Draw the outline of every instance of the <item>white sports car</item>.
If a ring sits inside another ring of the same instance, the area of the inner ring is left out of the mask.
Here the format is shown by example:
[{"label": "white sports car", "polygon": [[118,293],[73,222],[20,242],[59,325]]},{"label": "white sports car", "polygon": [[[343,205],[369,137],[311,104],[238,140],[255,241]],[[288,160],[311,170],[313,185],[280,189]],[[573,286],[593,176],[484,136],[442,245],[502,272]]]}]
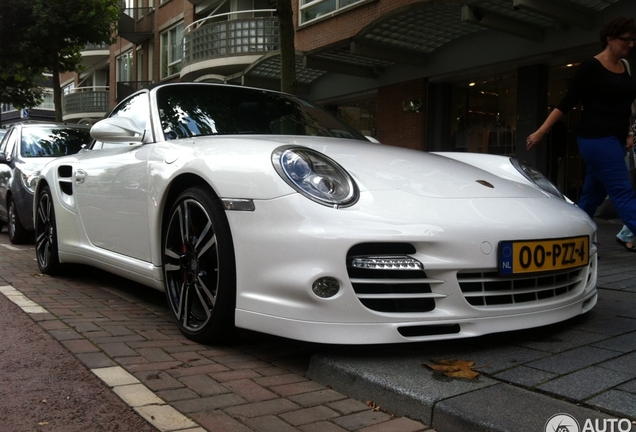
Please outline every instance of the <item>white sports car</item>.
[{"label": "white sports car", "polygon": [[40,270],[48,275],[60,270],[63,263],[85,263],[166,292],[169,307],[181,331],[194,341],[219,342],[229,339],[237,327],[313,342],[340,344],[396,343],[465,337],[552,324],[589,311],[597,303],[595,224],[537,171],[514,159],[495,155],[456,153],[432,154],[373,143],[312,103],[281,93],[226,85],[179,83],[139,91],[119,104],[108,117],[91,127],[95,142],[77,154],[56,159],[42,170],[35,194],[36,255]]}]

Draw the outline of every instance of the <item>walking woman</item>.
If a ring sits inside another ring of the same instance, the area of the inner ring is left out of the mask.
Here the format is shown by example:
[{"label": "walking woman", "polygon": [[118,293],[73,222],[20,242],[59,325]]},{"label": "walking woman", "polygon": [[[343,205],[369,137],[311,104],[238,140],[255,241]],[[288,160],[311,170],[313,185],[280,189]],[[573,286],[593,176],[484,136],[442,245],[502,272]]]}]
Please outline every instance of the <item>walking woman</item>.
[{"label": "walking woman", "polygon": [[629,74],[621,59],[627,56],[636,39],[636,24],[634,19],[619,17],[608,21],[600,30],[600,40],[603,51],[594,57],[581,63],[575,73],[565,96],[537,131],[527,137],[527,149],[531,149],[541,141],[553,125],[581,101],[583,108],[577,132],[577,141],[579,152],[586,165],[586,174],[581,195],[578,205],[592,218],[598,206],[609,196],[622,221],[632,232],[636,233],[636,194],[630,182],[625,161],[625,149],[634,146],[634,132],[630,126],[631,106],[636,96],[636,83]]}]

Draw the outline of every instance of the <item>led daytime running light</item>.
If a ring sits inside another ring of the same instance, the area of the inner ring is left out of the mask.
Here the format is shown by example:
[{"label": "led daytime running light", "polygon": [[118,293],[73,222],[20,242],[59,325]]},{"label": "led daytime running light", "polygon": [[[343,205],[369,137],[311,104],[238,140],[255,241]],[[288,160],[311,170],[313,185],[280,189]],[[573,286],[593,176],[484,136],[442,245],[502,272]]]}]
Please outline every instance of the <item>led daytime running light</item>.
[{"label": "led daytime running light", "polygon": [[357,268],[377,270],[423,270],[424,268],[422,263],[415,259],[407,256],[401,256],[399,257],[356,257],[351,262],[351,266]]}]

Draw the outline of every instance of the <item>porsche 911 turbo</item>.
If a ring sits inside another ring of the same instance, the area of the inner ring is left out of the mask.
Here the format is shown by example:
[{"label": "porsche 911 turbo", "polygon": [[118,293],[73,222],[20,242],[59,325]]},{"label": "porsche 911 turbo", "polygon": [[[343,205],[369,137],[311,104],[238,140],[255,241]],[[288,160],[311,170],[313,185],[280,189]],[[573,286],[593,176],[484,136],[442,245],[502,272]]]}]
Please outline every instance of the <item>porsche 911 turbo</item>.
[{"label": "porsche 911 turbo", "polygon": [[79,153],[53,160],[42,169],[35,193],[34,216],[37,262],[42,273],[53,274],[64,270],[63,263],[80,263],[94,266],[165,292],[170,309],[181,332],[195,341],[213,343],[231,340],[236,327],[299,340],[335,344],[378,344],[450,339],[549,325],[588,312],[597,302],[596,224],[535,169],[512,157],[469,153],[429,153],[375,143],[311,102],[283,93],[236,86],[198,83],[172,83],[141,90],[124,100],[90,130],[95,142]]}]

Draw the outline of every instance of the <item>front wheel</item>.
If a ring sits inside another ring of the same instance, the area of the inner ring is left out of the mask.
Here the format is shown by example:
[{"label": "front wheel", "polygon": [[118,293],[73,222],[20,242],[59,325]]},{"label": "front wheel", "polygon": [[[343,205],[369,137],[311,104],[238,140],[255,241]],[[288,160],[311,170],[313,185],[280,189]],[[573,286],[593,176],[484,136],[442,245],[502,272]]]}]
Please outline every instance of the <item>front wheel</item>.
[{"label": "front wheel", "polygon": [[21,222],[19,217],[15,203],[13,199],[9,199],[8,208],[8,228],[9,240],[14,244],[22,244],[28,241],[29,236],[29,232],[24,227]]},{"label": "front wheel", "polygon": [[34,219],[36,243],[36,255],[39,268],[42,273],[47,274],[52,274],[59,270],[60,262],[59,263],[57,236],[55,220],[55,214],[51,192],[49,187],[45,186],[39,194],[37,198],[37,205],[36,214]]},{"label": "front wheel", "polygon": [[223,207],[218,198],[210,196],[211,192],[201,187],[193,187],[185,191],[178,197],[167,216],[163,234],[163,268],[167,299],[172,313],[182,333],[194,341],[206,343],[228,342],[234,334],[234,312],[236,301],[236,283],[234,251],[229,225]]}]

